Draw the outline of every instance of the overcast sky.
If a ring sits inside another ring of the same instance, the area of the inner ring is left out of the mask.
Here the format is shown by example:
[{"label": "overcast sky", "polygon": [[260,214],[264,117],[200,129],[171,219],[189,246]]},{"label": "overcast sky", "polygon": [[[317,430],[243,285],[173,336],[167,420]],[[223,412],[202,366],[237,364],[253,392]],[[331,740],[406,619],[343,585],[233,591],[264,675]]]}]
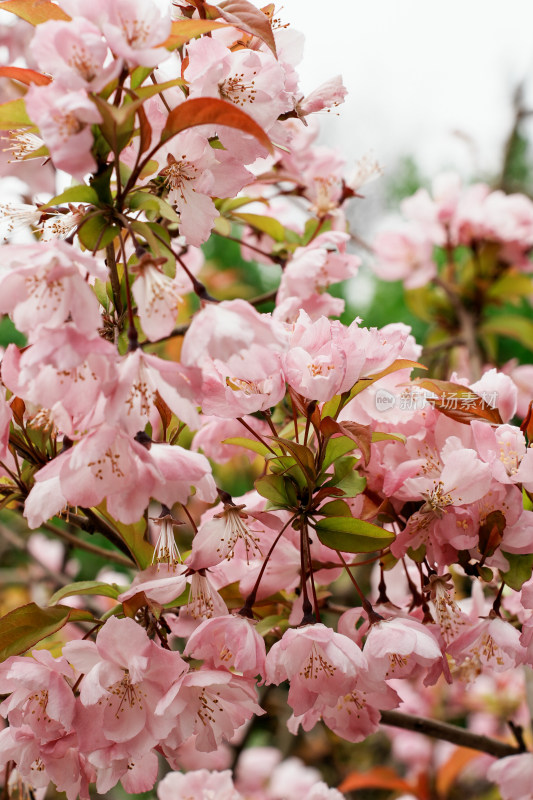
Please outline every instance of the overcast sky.
[{"label": "overcast sky", "polygon": [[309,91],[327,77],[341,72],[350,93],[339,117],[323,116],[326,141],[340,145],[350,158],[356,158],[371,148],[383,162],[391,164],[401,153],[414,153],[424,172],[431,174],[440,169],[453,166],[465,174],[498,171],[502,145],[512,123],[511,99],[514,86],[529,75],[530,97],[533,72],[533,3],[529,0],[457,0],[302,0],[285,0],[278,15],[306,35],[306,47],[300,69],[304,91]]}]

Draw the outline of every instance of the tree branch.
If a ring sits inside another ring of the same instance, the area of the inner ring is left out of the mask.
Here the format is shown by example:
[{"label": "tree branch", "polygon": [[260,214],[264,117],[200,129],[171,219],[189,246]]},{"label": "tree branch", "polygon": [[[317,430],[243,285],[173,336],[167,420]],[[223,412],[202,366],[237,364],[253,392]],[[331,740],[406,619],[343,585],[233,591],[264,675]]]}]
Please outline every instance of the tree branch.
[{"label": "tree branch", "polygon": [[451,724],[395,711],[383,710],[381,714],[381,720],[383,724],[401,728],[419,733],[464,747],[484,752],[499,758],[520,754],[526,751],[522,748],[463,729]]},{"label": "tree branch", "polygon": [[132,559],[110,550],[105,549],[80,539],[74,535],[49,523],[45,523],[41,527],[66,541],[76,548],[82,549],[95,555],[103,557],[109,561],[129,567],[134,567],[135,565]]}]

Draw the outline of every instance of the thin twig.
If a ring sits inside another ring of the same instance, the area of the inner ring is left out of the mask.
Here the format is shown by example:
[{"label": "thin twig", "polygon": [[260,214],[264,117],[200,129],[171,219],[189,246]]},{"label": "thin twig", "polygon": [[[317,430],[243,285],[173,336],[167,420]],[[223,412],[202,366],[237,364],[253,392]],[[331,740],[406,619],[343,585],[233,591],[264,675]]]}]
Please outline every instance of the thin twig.
[{"label": "thin twig", "polygon": [[82,549],[93,554],[104,558],[109,561],[123,565],[132,568],[134,564],[133,560],[122,555],[82,540],[70,533],[49,523],[46,523],[40,526],[73,545],[74,547]]}]

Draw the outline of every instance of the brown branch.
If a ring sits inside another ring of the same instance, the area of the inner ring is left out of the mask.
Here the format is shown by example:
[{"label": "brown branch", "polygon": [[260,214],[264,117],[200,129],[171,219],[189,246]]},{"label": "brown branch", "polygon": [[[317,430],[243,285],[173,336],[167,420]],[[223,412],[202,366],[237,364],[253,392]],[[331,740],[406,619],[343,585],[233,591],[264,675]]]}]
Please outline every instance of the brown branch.
[{"label": "brown branch", "polygon": [[434,280],[435,285],[439,286],[445,293],[455,313],[460,330],[460,334],[466,345],[468,352],[472,382],[478,381],[481,377],[483,364],[482,354],[477,339],[475,322],[472,316],[463,304],[461,297],[457,292],[454,287],[438,276]]},{"label": "brown branch", "polygon": [[133,560],[119,553],[103,548],[80,539],[74,535],[49,523],[45,523],[41,527],[66,541],[75,547],[82,549],[93,554],[104,558],[109,561],[130,567],[135,566]]},{"label": "brown branch", "polygon": [[502,758],[523,753],[525,749],[482,735],[478,734],[448,723],[429,719],[396,711],[381,710],[381,720],[383,724],[401,728],[419,733],[464,747],[487,753],[498,758]]}]

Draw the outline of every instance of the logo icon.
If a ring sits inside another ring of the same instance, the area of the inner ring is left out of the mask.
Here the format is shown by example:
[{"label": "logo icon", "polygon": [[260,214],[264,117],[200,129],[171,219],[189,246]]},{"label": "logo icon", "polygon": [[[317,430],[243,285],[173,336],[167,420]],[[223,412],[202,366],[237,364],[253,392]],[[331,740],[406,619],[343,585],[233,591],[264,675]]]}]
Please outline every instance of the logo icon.
[{"label": "logo icon", "polygon": [[375,396],[375,401],[376,409],[381,412],[387,411],[395,406],[396,400],[395,395],[388,391],[384,389],[378,389]]}]

